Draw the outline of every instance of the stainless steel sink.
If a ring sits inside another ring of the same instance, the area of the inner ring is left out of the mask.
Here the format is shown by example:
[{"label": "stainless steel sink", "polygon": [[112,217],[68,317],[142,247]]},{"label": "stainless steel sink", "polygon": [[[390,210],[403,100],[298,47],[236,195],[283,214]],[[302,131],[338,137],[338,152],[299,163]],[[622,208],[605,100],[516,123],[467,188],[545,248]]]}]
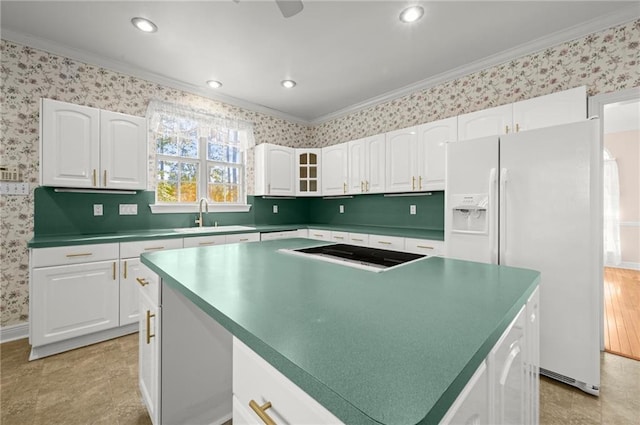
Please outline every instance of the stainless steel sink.
[{"label": "stainless steel sink", "polygon": [[256,229],[254,227],[235,225],[230,225],[226,226],[208,226],[198,227],[180,228],[176,228],[172,230],[181,233],[209,233],[218,232],[241,231],[252,231]]}]

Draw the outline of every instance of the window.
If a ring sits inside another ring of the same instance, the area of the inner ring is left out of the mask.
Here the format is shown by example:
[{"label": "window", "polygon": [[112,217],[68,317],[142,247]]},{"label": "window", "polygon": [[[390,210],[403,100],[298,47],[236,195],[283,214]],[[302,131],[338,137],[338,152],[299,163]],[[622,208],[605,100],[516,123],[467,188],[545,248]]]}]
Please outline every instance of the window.
[{"label": "window", "polygon": [[248,139],[253,135],[249,127],[244,123],[177,108],[172,110],[162,103],[160,108],[156,108],[151,114],[151,128],[155,151],[156,197],[156,206],[195,204],[202,198],[206,198],[212,206],[246,205],[245,154]]}]

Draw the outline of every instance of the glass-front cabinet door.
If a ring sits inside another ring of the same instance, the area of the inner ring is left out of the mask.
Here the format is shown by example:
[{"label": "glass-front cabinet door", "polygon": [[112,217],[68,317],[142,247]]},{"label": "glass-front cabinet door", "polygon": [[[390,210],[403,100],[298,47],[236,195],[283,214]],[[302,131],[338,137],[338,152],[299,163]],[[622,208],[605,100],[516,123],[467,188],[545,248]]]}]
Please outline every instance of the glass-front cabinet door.
[{"label": "glass-front cabinet door", "polygon": [[320,165],[321,157],[321,149],[296,149],[296,196],[317,196],[321,195],[321,183],[320,179],[321,169]]}]

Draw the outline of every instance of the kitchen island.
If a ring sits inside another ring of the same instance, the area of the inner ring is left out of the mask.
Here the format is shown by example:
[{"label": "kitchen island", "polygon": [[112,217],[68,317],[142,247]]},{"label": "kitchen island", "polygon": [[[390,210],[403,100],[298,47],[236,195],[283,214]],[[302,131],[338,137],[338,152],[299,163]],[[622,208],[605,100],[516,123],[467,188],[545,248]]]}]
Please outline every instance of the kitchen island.
[{"label": "kitchen island", "polygon": [[[161,277],[161,290],[176,294],[196,311],[195,319],[222,327],[345,423],[400,424],[437,423],[442,419],[515,318],[520,314],[539,284],[539,273],[529,270],[429,257],[378,273],[291,255],[280,250],[313,246],[327,243],[302,239],[288,239],[267,242],[187,249],[144,254],[141,261]],[[160,352],[162,376],[184,376],[180,368],[191,369],[188,339],[191,329],[182,329],[175,341],[164,330],[174,327],[169,318],[183,316],[172,313],[163,292],[159,308],[162,312],[161,329],[154,330],[161,340]],[[535,367],[516,372],[526,378]],[[162,403],[172,403],[162,388]],[[167,379],[160,379],[159,387],[168,386]],[[219,351],[225,353],[232,349],[223,346]],[[165,357],[165,347],[174,353]],[[231,387],[225,390],[231,400]],[[185,361],[179,360],[182,349]],[[529,395],[536,404],[535,394]],[[211,362],[223,361],[212,357]]]}]

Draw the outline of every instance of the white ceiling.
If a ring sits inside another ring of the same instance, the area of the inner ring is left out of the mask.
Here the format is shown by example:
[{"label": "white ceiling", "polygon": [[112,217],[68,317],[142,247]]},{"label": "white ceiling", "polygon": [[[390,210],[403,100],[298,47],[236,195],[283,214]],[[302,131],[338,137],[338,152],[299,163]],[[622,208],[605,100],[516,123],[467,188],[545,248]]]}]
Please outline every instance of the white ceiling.
[{"label": "white ceiling", "polygon": [[[504,61],[509,57],[534,51],[612,24],[627,21],[640,14],[635,1],[512,1],[504,2],[418,1],[425,9],[425,17],[416,24],[403,24],[398,19],[399,12],[412,1],[332,1],[304,0],[304,11],[285,20],[273,1],[225,0],[221,1],[4,1],[0,3],[2,38],[23,43],[234,104],[304,122],[319,122],[348,111],[433,84],[438,80]],[[130,19],[137,16],[149,18],[158,25],[158,33],[142,34],[131,25]],[[299,83],[292,91],[281,88],[280,81],[289,77]],[[210,90],[204,83],[210,79],[222,81],[223,88]]]}]

